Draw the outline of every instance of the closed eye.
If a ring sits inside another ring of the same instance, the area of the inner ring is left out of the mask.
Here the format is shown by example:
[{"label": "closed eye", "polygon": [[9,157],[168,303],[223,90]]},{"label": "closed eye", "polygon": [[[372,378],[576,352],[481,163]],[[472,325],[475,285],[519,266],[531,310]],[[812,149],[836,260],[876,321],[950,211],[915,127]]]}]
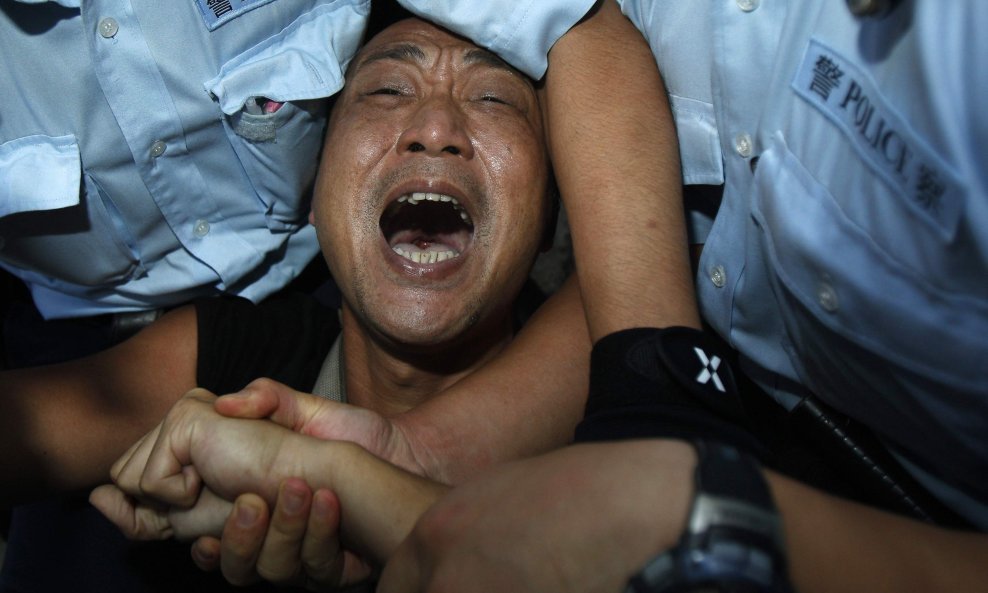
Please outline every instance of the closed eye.
[{"label": "closed eye", "polygon": [[481,102],[482,101],[492,102],[506,105],[510,105],[509,102],[497,96],[493,95],[485,95],[480,98]]},{"label": "closed eye", "polygon": [[370,95],[378,95],[399,96],[403,94],[401,90],[394,88],[384,87],[372,91],[367,94]]}]

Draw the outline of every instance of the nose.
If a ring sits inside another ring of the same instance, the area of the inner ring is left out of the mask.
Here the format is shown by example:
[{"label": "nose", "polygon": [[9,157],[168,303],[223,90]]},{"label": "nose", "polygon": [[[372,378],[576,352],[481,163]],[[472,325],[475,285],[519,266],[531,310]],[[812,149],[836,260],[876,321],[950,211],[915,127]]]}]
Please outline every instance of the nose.
[{"label": "nose", "polygon": [[430,156],[440,157],[450,155],[469,159],[473,158],[473,144],[464,122],[464,115],[449,97],[434,97],[422,103],[412,115],[411,119],[399,139],[398,150],[404,153],[425,153]]}]

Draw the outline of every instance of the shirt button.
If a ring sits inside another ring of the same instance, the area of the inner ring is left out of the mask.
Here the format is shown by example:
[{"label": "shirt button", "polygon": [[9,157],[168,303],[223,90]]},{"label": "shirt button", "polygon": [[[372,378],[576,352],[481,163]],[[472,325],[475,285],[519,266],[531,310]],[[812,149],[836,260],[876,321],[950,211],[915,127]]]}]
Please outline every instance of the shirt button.
[{"label": "shirt button", "polygon": [[735,141],[735,150],[740,156],[746,158],[750,157],[753,151],[753,146],[751,137],[747,134],[743,133],[736,136]]},{"label": "shirt button", "polygon": [[105,38],[111,38],[115,36],[119,30],[119,26],[116,20],[110,17],[107,17],[100,20],[98,24],[98,30],[100,35]]},{"label": "shirt button", "polygon": [[755,10],[759,7],[760,0],[737,0],[737,4],[740,9],[745,12],[751,12]]},{"label": "shirt button", "polygon": [[727,280],[726,271],[722,265],[716,265],[710,269],[709,278],[716,288],[721,288],[725,286]]},{"label": "shirt button", "polygon": [[167,144],[163,141],[159,140],[152,143],[150,150],[150,155],[154,158],[159,157],[165,153],[167,148]]},{"label": "shirt button", "polygon": [[818,301],[821,307],[826,311],[830,313],[833,313],[837,311],[839,307],[838,295],[832,286],[826,282],[821,282],[818,287],[817,294]]},{"label": "shirt button", "polygon": [[193,232],[195,236],[201,238],[207,235],[210,231],[210,225],[207,221],[203,219],[198,219],[193,228]]}]

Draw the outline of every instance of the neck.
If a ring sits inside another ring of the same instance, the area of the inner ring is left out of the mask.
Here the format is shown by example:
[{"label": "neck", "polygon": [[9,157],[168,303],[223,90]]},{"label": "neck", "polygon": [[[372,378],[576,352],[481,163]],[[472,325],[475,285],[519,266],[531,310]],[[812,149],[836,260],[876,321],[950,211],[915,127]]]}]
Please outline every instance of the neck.
[{"label": "neck", "polygon": [[352,404],[370,409],[388,417],[407,411],[441,392],[486,363],[500,352],[514,335],[510,318],[499,320],[483,328],[476,328],[471,337],[452,344],[428,347],[418,347],[391,343],[374,335],[344,306],[342,322],[343,348],[347,401]]}]

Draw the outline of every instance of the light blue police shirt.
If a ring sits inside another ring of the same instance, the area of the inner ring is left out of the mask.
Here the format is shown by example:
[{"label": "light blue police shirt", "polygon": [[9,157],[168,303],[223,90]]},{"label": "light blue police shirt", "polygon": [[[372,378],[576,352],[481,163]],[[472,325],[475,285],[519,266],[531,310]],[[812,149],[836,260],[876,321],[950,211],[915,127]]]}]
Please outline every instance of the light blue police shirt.
[{"label": "light blue police shirt", "polygon": [[907,0],[885,18],[855,19],[842,0],[688,2],[622,0],[622,9],[646,35],[667,83],[678,128],[685,180],[690,183],[725,184],[723,202],[706,239],[697,286],[704,317],[745,356],[745,369],[784,404],[793,405],[807,388],[830,404],[871,427],[914,474],[945,501],[980,526],[988,529],[988,336],[988,112],[983,105],[988,93],[988,2]]},{"label": "light blue police shirt", "polygon": [[588,12],[597,0],[400,0],[400,4],[412,12],[471,39],[476,44],[496,53],[514,67],[536,80],[541,79],[547,69],[547,55],[553,44]]},{"label": "light blue police shirt", "polygon": [[[8,4],[0,14],[0,46],[6,58],[0,77],[4,101],[0,124],[0,264],[27,282],[42,313],[50,319],[173,305],[205,293],[224,290],[257,301],[287,284],[318,251],[314,230],[305,222],[325,113],[320,99],[335,94],[364,31],[370,0],[192,0],[180,2],[97,0],[92,2],[23,0]],[[545,72],[547,50],[593,5],[591,0],[444,2],[406,0],[405,6],[473,39],[537,79]],[[258,99],[287,102],[273,113],[266,113]]]},{"label": "light blue police shirt", "polygon": [[[0,15],[0,45],[5,57],[0,77],[4,98],[0,128],[0,263],[28,283],[41,312],[49,319],[173,305],[212,291],[224,291],[258,300],[287,284],[319,250],[313,230],[307,223],[308,199],[326,113],[320,100],[336,92],[365,27],[369,0],[255,0],[159,2],[115,0],[65,1],[7,3]],[[287,103],[273,113],[263,113],[255,97]]]}]

